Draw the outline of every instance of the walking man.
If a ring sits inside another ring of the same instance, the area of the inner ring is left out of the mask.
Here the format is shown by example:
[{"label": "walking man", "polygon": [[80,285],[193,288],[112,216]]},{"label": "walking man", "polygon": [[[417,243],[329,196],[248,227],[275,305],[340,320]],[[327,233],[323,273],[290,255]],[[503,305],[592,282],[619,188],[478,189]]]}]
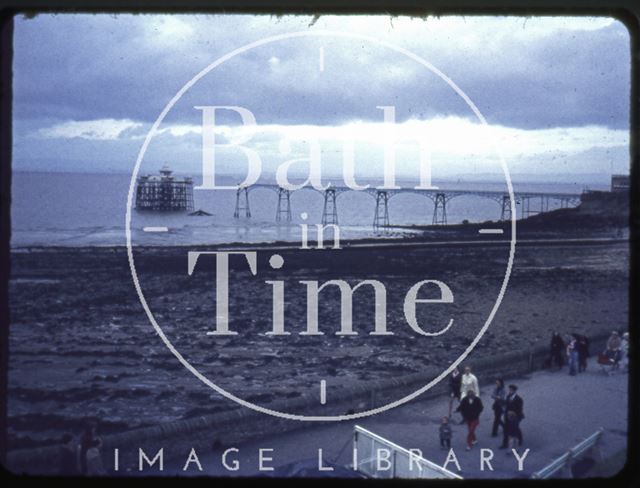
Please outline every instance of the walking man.
[{"label": "walking man", "polygon": [[502,425],[504,429],[504,424],[502,420],[504,403],[505,399],[505,393],[504,382],[502,378],[498,378],[491,396],[494,401],[492,408],[494,412],[494,420],[492,428],[492,432],[491,437],[498,437],[498,428]]},{"label": "walking man", "polygon": [[[514,412],[516,418],[515,433],[514,431],[515,436],[518,440],[519,446],[521,446],[523,442],[523,438],[519,423],[524,419],[523,404],[524,403],[522,399],[517,393],[517,386],[513,384],[508,386],[508,393],[505,399],[505,405],[504,409],[505,413],[504,422],[506,423],[509,412]],[[508,438],[506,429],[502,429],[504,433],[503,438],[503,442],[499,449],[506,449],[508,446]]]},{"label": "walking man", "polygon": [[577,374],[578,356],[577,345],[577,341],[574,337],[569,339],[567,346],[566,352],[569,364],[569,374],[573,376]]},{"label": "walking man", "polygon": [[562,369],[564,362],[563,358],[563,354],[565,349],[565,344],[562,338],[559,333],[553,332],[550,345],[550,367],[553,367],[554,363],[558,368],[558,369]]},{"label": "walking man", "polygon": [[585,336],[580,334],[575,334],[574,336],[576,339],[576,346],[578,357],[578,373],[586,371],[587,365],[587,360],[589,356],[589,339]]},{"label": "walking man", "polygon": [[483,404],[479,397],[476,396],[475,391],[471,389],[462,400],[459,408],[464,420],[467,424],[468,428],[467,443],[466,450],[470,450],[472,446],[477,442],[475,434],[475,431],[479,424],[479,416],[483,409]]}]

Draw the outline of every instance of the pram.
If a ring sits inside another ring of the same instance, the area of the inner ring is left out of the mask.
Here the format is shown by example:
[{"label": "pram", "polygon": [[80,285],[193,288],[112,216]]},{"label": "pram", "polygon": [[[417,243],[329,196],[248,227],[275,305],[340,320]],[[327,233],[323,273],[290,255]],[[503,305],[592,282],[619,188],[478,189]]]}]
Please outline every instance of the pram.
[{"label": "pram", "polygon": [[601,367],[602,372],[606,374],[610,374],[614,371],[618,370],[621,357],[621,352],[619,349],[617,350],[606,349],[603,353],[599,354],[598,359],[598,363]]}]

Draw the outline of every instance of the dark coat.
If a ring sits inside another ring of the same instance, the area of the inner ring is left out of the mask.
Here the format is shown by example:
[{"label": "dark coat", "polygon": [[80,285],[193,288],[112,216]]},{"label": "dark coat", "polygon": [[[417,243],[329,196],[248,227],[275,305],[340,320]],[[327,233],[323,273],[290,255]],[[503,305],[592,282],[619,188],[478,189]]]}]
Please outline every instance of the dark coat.
[{"label": "dark coat", "polygon": [[551,355],[559,353],[563,351],[565,347],[565,344],[562,338],[559,334],[554,334],[552,337],[550,345]]},{"label": "dark coat", "polygon": [[583,358],[585,358],[589,357],[589,339],[585,336],[578,336],[576,346],[577,351],[579,356]]},{"label": "dark coat", "polygon": [[516,393],[512,396],[507,395],[504,406],[505,417],[509,411],[514,411],[519,421],[524,418],[523,405],[523,401],[521,397]]},{"label": "dark coat", "polygon": [[443,439],[451,439],[452,435],[452,430],[450,425],[448,424],[441,424],[441,425],[439,429],[440,438]]},{"label": "dark coat", "polygon": [[479,397],[474,396],[474,397],[467,395],[462,400],[459,407],[459,410],[463,417],[466,422],[470,421],[477,420],[483,410],[483,406],[482,402]]},{"label": "dark coat", "polygon": [[504,430],[504,434],[508,437],[514,437],[518,436],[518,430],[519,428],[518,423],[518,419],[507,418],[505,423]]},{"label": "dark coat", "polygon": [[492,406],[493,410],[499,413],[503,410],[505,395],[504,387],[495,387],[492,396],[494,402]]},{"label": "dark coat", "polygon": [[461,373],[454,377],[453,374],[449,376],[449,389],[450,395],[452,395],[459,399],[461,395],[461,387],[462,375]]}]

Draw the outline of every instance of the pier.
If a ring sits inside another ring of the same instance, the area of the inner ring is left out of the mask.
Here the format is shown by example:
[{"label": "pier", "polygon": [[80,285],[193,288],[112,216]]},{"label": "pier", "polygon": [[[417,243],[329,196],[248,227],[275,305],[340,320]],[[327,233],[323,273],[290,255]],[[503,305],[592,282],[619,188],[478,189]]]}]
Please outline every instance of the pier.
[{"label": "pier", "polygon": [[[433,201],[432,225],[447,225],[447,206],[452,199],[463,196],[474,196],[491,199],[498,204],[500,221],[511,220],[511,199],[508,193],[496,191],[430,189],[417,189],[413,188],[389,189],[368,188],[360,191],[371,196],[375,202],[375,211],[373,221],[374,230],[393,226],[389,216],[390,199],[399,194],[413,193]],[[322,225],[339,224],[338,197],[347,192],[358,191],[348,187],[335,187],[331,186],[324,190],[319,190],[310,186],[295,190],[290,190],[277,185],[263,184],[238,187],[236,191],[234,218],[251,218],[250,193],[259,190],[267,190],[275,192],[278,198],[275,214],[275,222],[290,222],[292,218],[292,208],[290,198],[292,193],[307,190],[315,191],[321,194],[324,200],[322,218]],[[515,192],[514,196],[516,205],[520,205],[520,218],[526,218],[532,215],[549,211],[551,201],[558,201],[560,209],[576,206],[581,202],[581,195],[573,193],[531,192]]]},{"label": "pier", "polygon": [[165,211],[193,211],[193,181],[191,177],[177,177],[173,175],[171,170],[165,165],[160,171],[158,175],[143,175],[138,178],[136,190],[136,201],[135,206],[136,210]]}]

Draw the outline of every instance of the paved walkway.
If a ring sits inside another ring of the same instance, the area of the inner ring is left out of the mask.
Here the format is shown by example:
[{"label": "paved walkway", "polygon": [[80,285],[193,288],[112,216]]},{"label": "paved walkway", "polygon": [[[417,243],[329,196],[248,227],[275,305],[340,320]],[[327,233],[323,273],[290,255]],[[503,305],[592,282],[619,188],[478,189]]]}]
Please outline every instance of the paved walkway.
[{"label": "paved walkway", "polygon": [[[526,478],[602,426],[605,430],[601,447],[605,457],[620,451],[626,447],[628,409],[628,374],[622,373],[606,376],[592,363],[589,370],[574,377],[567,375],[566,368],[561,372],[540,371],[524,378],[506,379],[506,383],[516,383],[524,400],[525,419],[521,425],[524,437],[524,449],[529,448],[530,452],[524,462],[524,470],[519,473],[514,456],[498,449],[501,438],[490,438],[490,432],[493,414],[490,397],[491,385],[481,387],[481,398],[485,406],[477,432],[478,444],[470,451],[465,451],[466,425],[455,425],[452,446],[463,470],[457,473],[465,478]],[[357,424],[408,449],[416,448],[421,450],[424,457],[440,465],[444,463],[447,453],[439,448],[438,431],[440,418],[448,412],[448,398],[443,397],[435,399],[416,401],[376,416],[364,419],[319,425],[306,423],[301,429],[234,446],[240,452],[228,454],[228,464],[235,458],[239,463],[239,470],[231,473],[223,467],[221,460],[222,450],[197,453],[204,471],[200,473],[193,462],[186,474],[182,471],[186,458],[165,463],[165,474],[182,474],[222,476],[237,475],[260,475],[259,468],[258,451],[262,448],[274,449],[268,455],[273,460],[264,464],[276,467],[297,461],[308,460],[317,463],[319,447],[323,450],[323,458],[330,461],[340,454],[337,463],[345,465],[350,463],[353,426]],[[495,471],[480,470],[480,448],[493,449],[492,465]],[[451,464],[447,468],[457,472],[455,465]]]}]

